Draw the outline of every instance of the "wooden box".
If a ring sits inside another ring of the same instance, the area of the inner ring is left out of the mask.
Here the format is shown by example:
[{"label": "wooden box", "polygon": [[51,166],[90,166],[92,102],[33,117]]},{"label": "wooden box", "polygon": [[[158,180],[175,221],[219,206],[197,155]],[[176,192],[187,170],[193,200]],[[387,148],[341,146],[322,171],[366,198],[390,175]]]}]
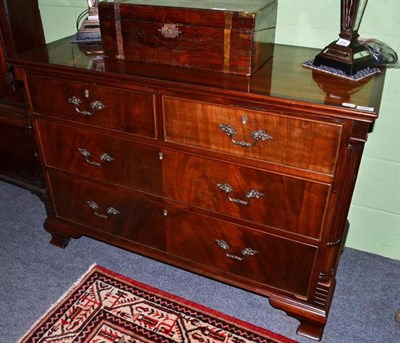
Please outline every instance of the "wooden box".
[{"label": "wooden box", "polygon": [[106,55],[123,59],[179,66],[244,75],[251,75],[272,56],[275,33],[277,10],[277,0],[227,1],[188,0],[119,0],[119,1],[99,3],[99,13],[103,48]]}]

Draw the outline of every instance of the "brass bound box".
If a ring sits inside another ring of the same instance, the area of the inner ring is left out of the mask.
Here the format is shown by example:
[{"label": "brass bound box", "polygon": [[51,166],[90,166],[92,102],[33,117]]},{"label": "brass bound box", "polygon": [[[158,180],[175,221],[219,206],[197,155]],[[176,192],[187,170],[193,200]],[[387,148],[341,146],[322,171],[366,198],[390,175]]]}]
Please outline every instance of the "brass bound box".
[{"label": "brass bound box", "polygon": [[138,0],[117,0],[112,2],[104,1],[99,3],[99,14],[103,48],[107,56],[130,60],[164,64],[245,75],[251,75],[272,56],[277,14],[277,0],[223,1],[217,1],[195,0],[191,1],[179,0],[152,0],[148,1]]}]

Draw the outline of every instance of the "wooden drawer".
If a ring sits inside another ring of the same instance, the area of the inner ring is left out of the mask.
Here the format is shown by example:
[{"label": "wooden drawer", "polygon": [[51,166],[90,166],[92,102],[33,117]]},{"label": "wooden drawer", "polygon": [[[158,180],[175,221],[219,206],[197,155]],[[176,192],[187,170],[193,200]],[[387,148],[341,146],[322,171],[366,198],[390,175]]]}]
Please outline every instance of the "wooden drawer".
[{"label": "wooden drawer", "polygon": [[244,279],[246,283],[260,286],[267,285],[306,297],[316,252],[316,247],[301,244],[275,236],[255,231],[204,216],[197,215],[171,207],[105,188],[71,176],[51,172],[49,175],[57,216],[64,219],[87,227],[90,235],[97,231],[114,237],[110,241],[122,238],[166,252],[178,259],[201,265],[228,279]]},{"label": "wooden drawer", "polygon": [[217,273],[237,281],[238,277],[243,285],[257,287],[266,285],[306,297],[314,264],[317,249],[313,246],[305,245],[290,240],[256,231],[205,216],[194,215],[170,208],[166,217],[168,234],[167,248],[169,253],[192,262],[212,268]]},{"label": "wooden drawer", "polygon": [[[163,101],[165,140],[182,144],[205,148],[254,159],[258,159],[322,173],[333,174],[338,154],[341,139],[342,125],[327,122],[303,119],[259,111],[252,111],[241,108],[218,105],[185,99],[164,96]],[[260,135],[258,140],[252,137],[257,134],[259,130],[264,130],[265,134]],[[234,130],[235,134],[229,136],[230,131]]]},{"label": "wooden drawer", "polygon": [[50,116],[74,121],[94,126],[116,130],[152,138],[156,138],[154,104],[154,98],[152,94],[131,91],[97,85],[93,83],[84,83],[67,80],[43,77],[36,75],[29,75],[28,77],[30,94],[32,103],[33,111],[38,114]]},{"label": "wooden drawer", "polygon": [[43,151],[44,159],[46,166],[68,171],[76,174],[129,187],[148,192],[160,194],[162,177],[161,163],[159,156],[159,149],[151,146],[91,132],[87,130],[74,128],[38,120],[37,125]]},{"label": "wooden drawer", "polygon": [[[38,120],[38,129],[42,144],[46,166],[99,180],[124,186],[151,193],[220,213],[314,238],[319,238],[330,188],[327,184],[318,183],[307,180],[226,163],[164,149],[160,160],[160,148],[99,134],[82,129],[78,129]],[[245,196],[249,191],[257,191],[252,194]],[[233,188],[230,193],[228,187]]]},{"label": "wooden drawer", "polygon": [[307,180],[226,163],[193,155],[183,154],[168,150],[163,150],[163,187],[165,196],[173,199],[205,208],[209,210],[289,231],[319,239],[330,190],[330,185],[318,183]]},{"label": "wooden drawer", "polygon": [[115,237],[115,239],[121,238],[126,239],[164,251],[166,242],[164,219],[164,210],[161,204],[139,198],[96,185],[78,178],[64,174],[50,172],[49,176],[55,207],[57,217],[88,227],[88,232],[98,231],[106,233]]}]

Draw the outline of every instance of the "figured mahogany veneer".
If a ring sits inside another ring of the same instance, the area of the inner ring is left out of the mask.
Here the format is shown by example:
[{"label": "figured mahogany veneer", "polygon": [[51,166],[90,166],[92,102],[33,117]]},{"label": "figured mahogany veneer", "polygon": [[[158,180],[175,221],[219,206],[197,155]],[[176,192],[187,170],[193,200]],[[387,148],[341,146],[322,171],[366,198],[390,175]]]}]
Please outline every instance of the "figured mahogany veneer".
[{"label": "figured mahogany veneer", "polygon": [[[304,119],[287,116],[282,113],[250,111],[244,108],[229,107],[177,98],[164,97],[163,101],[165,128],[165,139],[168,141],[197,146],[213,150],[221,151],[248,158],[253,158],[329,174],[333,173],[338,153],[342,126],[338,123]],[[232,137],[235,141],[252,144],[255,140],[252,136],[253,131],[264,130],[268,136],[265,143],[261,142],[247,149],[237,144],[232,144],[230,136],[224,133],[222,126],[228,124],[237,132]]]},{"label": "figured mahogany veneer", "polygon": [[[136,143],[86,131],[48,123],[44,121],[38,121],[39,135],[43,145],[45,160],[47,166],[103,181],[107,181],[141,191],[155,194],[217,212],[309,236],[319,238],[325,213],[330,186],[328,185],[256,169],[244,167],[191,155],[182,155],[172,150],[162,149],[140,143]],[[246,193],[253,189],[263,194],[259,199],[246,199]],[[229,194],[221,189],[223,184],[228,184],[236,188]],[[228,198],[236,198],[249,204],[249,206],[239,206]],[[101,161],[100,156],[105,153],[112,157],[112,161]],[[90,157],[83,154],[82,149],[90,153]],[[71,135],[73,129],[77,134]]]},{"label": "figured mahogany veneer", "polygon": [[[231,75],[120,60],[99,56],[86,56],[66,39],[47,45],[48,58],[43,57],[44,50],[33,51],[12,60],[19,79],[25,82],[33,125],[48,189],[46,229],[52,234],[52,244],[65,247],[70,239],[85,235],[266,296],[272,304],[300,321],[298,333],[319,340],[326,323],[335,286],[335,276],[347,231],[346,220],[365,141],[371,125],[377,116],[384,77],[383,73],[357,84],[313,72],[300,66],[302,62],[313,57],[316,50],[275,45],[275,57],[251,77]],[[364,111],[341,106],[344,101],[367,107]]]},{"label": "figured mahogany veneer", "polygon": [[[286,175],[219,161],[186,154],[182,154],[172,151],[163,150],[163,193],[169,198],[200,207],[214,212],[221,213],[253,222],[319,239],[330,189],[330,185],[293,177]],[[250,197],[246,194],[252,191],[258,192],[258,196]]]},{"label": "figured mahogany veneer", "polygon": [[[66,126],[57,125],[43,121],[38,121],[38,129],[44,152],[45,162],[47,166],[104,181],[127,186],[147,192],[162,194],[162,172],[159,157],[160,149],[153,146],[121,139],[101,134],[95,134],[89,131]],[[110,158],[102,158],[106,153]]]},{"label": "figured mahogany veneer", "polygon": [[[134,134],[152,138],[156,137],[155,127],[154,100],[154,95],[150,93],[135,92],[123,90],[112,87],[101,87],[88,83],[71,82],[71,80],[63,80],[32,75],[29,79],[30,91],[32,102],[33,111],[39,114],[52,116],[86,124]],[[47,94],[52,94],[51,98]],[[135,112],[135,116],[131,115]]]},{"label": "figured mahogany veneer", "polygon": [[[120,192],[114,196],[111,203],[109,194],[112,190],[89,182],[61,174],[50,172],[50,180],[55,197],[55,208],[58,216],[70,222],[85,226],[84,230],[88,233],[99,230],[126,241],[130,244],[139,244],[196,264],[201,268],[203,265],[210,269],[217,269],[229,278],[231,273],[235,278],[243,278],[243,282],[260,283],[286,289],[293,293],[305,296],[316,252],[315,248],[297,243],[294,241],[255,231],[204,216],[196,215],[187,211],[167,206],[161,207],[159,203],[140,198]],[[276,273],[276,264],[293,266],[295,273],[288,269],[283,273]],[[229,242],[230,247],[226,250],[218,246],[217,240]],[[250,248],[255,251],[254,255],[242,255],[244,248]],[[98,209],[91,208],[88,201],[96,203]],[[106,213],[111,207],[118,211],[114,214]],[[247,261],[242,264],[238,263],[239,258]]]}]

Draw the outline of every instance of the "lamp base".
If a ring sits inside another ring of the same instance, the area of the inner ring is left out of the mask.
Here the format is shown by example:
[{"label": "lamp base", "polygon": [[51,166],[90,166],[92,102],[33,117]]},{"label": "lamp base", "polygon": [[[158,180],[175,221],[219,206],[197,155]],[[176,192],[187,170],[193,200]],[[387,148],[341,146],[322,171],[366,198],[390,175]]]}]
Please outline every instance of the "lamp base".
[{"label": "lamp base", "polygon": [[347,46],[340,45],[340,38],[339,41],[334,41],[322,50],[315,58],[313,64],[317,66],[323,65],[337,69],[342,71],[349,75],[354,75],[360,70],[372,67],[376,67],[377,63],[374,57],[370,53],[367,48],[356,41],[349,42]]}]

